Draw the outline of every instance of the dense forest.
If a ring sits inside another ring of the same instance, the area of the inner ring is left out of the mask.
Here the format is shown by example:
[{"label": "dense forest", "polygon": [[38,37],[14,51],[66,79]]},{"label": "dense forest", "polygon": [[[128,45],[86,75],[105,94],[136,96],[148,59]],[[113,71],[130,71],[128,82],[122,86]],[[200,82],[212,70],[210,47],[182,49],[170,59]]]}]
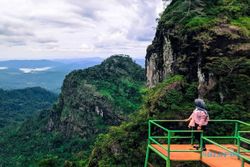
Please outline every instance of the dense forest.
[{"label": "dense forest", "polygon": [[33,88],[29,88],[17,90],[8,90],[10,91],[0,89],[0,129],[13,124],[20,123],[29,118],[39,113],[40,110],[51,108],[52,104],[56,101],[57,97],[57,95],[39,87],[35,87]]}]

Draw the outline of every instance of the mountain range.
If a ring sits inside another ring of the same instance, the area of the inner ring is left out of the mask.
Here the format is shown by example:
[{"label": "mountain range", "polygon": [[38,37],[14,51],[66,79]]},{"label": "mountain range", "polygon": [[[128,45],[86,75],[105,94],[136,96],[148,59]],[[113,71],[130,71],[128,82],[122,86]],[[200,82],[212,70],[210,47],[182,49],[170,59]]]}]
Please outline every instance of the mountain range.
[{"label": "mountain range", "polygon": [[[60,92],[64,77],[70,72],[74,70],[87,68],[101,63],[104,59],[97,57],[92,58],[72,59],[67,59],[45,60],[18,60],[0,61],[0,88],[9,90],[14,89],[21,89],[29,87],[41,87],[56,93]],[[135,61],[139,63],[142,66],[144,66],[144,59],[136,59]]]}]

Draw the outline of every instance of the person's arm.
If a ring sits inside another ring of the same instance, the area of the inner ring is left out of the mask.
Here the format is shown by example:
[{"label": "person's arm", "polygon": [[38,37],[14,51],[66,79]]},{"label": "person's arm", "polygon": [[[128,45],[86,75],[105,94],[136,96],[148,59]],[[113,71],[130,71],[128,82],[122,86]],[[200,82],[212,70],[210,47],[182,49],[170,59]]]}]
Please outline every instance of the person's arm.
[{"label": "person's arm", "polygon": [[189,118],[183,120],[187,122],[191,120],[193,116],[193,113],[192,113]]}]

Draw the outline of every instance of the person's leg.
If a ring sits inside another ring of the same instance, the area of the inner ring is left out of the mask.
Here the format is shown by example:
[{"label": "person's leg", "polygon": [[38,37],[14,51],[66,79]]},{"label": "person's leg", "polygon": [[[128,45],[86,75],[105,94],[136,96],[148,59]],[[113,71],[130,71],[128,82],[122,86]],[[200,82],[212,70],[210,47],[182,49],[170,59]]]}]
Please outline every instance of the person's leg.
[{"label": "person's leg", "polygon": [[[199,148],[200,140],[200,132],[194,132],[194,139],[198,141],[198,147],[196,148]],[[198,124],[195,124],[195,126],[194,130],[197,130]]]},{"label": "person's leg", "polygon": [[[204,136],[206,134],[207,126],[202,126],[203,134]],[[203,142],[203,148],[206,148],[206,143],[204,139]]]},{"label": "person's leg", "polygon": [[[194,134],[195,138],[196,141],[197,139],[199,146],[194,148],[198,149],[200,147],[200,143],[201,133],[197,132],[195,132],[195,136]],[[207,127],[208,126],[203,126],[202,125],[201,130],[203,130],[203,134],[205,134]],[[203,149],[207,148],[206,147],[206,144],[204,140],[203,141]],[[195,124],[195,130],[197,130],[198,124]]]}]

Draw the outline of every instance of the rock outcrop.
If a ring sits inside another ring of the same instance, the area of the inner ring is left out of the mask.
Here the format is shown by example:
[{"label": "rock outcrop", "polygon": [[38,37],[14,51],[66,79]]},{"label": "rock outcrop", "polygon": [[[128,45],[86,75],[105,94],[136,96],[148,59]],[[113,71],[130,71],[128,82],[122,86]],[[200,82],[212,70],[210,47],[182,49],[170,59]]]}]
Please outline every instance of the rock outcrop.
[{"label": "rock outcrop", "polygon": [[[200,96],[207,98],[211,91],[217,92],[221,102],[229,98],[230,94],[225,92],[225,83],[221,83],[231,74],[241,75],[248,75],[247,82],[249,83],[249,72],[247,68],[244,70],[238,68],[241,66],[249,65],[250,51],[250,40],[249,11],[246,10],[249,8],[249,1],[233,1],[229,3],[226,1],[187,1],[173,0],[169,7],[165,10],[160,20],[155,37],[152,44],[148,47],[146,59],[147,85],[153,87],[158,83],[163,81],[164,79],[173,74],[180,74],[185,76],[189,82],[198,82],[197,88]],[[224,73],[218,73],[213,66],[217,66],[219,61],[226,66],[220,68]],[[233,11],[233,8],[239,8],[239,11]],[[224,58],[228,59],[228,63],[224,61]],[[243,60],[240,62],[237,60]]]},{"label": "rock outcrop", "polygon": [[[173,69],[172,69],[174,61],[172,47],[169,38],[164,36],[163,41],[159,41],[157,42],[162,42],[161,45],[162,46],[154,46],[153,44],[149,46],[147,52],[149,56],[146,57],[146,68],[147,84],[149,87],[153,87],[158,83],[164,80],[168,76],[172,74],[173,74]],[[156,47],[159,47],[160,50],[157,50]]]},{"label": "rock outcrop", "polygon": [[[58,104],[55,105],[47,124],[47,131],[59,131],[66,136],[78,135],[85,139],[92,138],[97,134],[104,131],[108,126],[114,125],[118,125],[127,118],[126,114],[134,112],[137,108],[131,104],[137,104],[140,103],[141,97],[139,91],[140,86],[142,86],[144,81],[144,70],[139,65],[135,64],[130,57],[124,55],[112,56],[104,61],[102,64],[83,70],[74,71],[67,75],[62,86],[62,91],[59,97]],[[132,97],[133,94],[137,96]]]}]

